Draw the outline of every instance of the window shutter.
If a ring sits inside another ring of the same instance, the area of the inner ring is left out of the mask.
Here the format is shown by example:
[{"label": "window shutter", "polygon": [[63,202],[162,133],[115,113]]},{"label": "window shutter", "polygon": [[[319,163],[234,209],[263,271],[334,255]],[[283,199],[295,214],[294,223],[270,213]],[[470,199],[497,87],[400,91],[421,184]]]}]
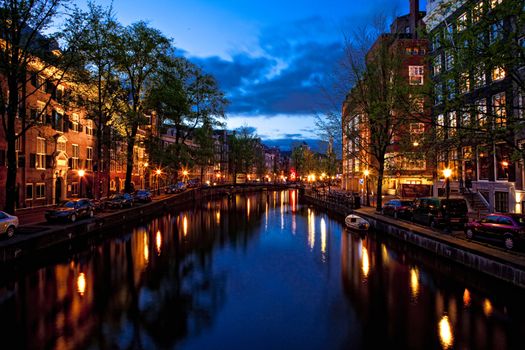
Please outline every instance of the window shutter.
[{"label": "window shutter", "polygon": [[36,168],[36,155],[35,153],[31,153],[30,156],[30,168]]},{"label": "window shutter", "polygon": [[45,124],[49,125],[52,124],[52,116],[50,114],[46,114],[45,117]]},{"label": "window shutter", "polygon": [[79,132],[82,132],[83,130],[83,125],[79,123]]},{"label": "window shutter", "polygon": [[34,73],[32,74],[31,75],[31,84],[35,87],[37,87],[37,75],[38,74]]},{"label": "window shutter", "polygon": [[508,181],[511,182],[516,182],[516,167],[514,162],[509,162],[508,171]]},{"label": "window shutter", "polygon": [[46,155],[46,160],[45,158],[46,163],[45,168],[48,169],[52,169],[53,167],[53,162],[52,155]]},{"label": "window shutter", "polygon": [[6,150],[2,150],[4,149],[0,150],[0,166],[5,166],[6,164]]},{"label": "window shutter", "polygon": [[70,121],[68,116],[64,115],[63,124],[63,130],[64,132],[68,132],[68,131],[70,127]]}]

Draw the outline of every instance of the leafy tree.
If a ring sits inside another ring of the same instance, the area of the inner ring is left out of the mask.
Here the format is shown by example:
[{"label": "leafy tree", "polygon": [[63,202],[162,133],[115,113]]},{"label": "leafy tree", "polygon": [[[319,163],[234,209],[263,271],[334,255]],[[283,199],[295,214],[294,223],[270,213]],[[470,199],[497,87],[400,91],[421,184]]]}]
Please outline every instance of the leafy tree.
[{"label": "leafy tree", "polygon": [[258,142],[258,138],[248,127],[244,126],[233,132],[233,133],[229,138],[229,160],[230,166],[229,168],[233,178],[234,183],[236,183],[237,174],[244,173],[250,173],[250,171],[256,163],[256,146]]},{"label": "leafy tree", "polygon": [[124,93],[118,81],[115,61],[117,34],[120,29],[118,23],[115,19],[111,8],[104,8],[89,1],[87,11],[77,10],[77,17],[82,19],[85,25],[80,28],[74,27],[70,28],[71,32],[80,31],[79,36],[78,48],[83,65],[76,75],[78,82],[77,87],[78,93],[84,97],[84,105],[87,110],[89,118],[93,119],[96,129],[96,162],[94,166],[96,177],[95,185],[96,189],[95,193],[97,197],[103,192],[103,188],[99,188],[100,181],[105,177],[106,193],[109,193],[109,172],[111,140],[111,127],[112,119],[121,108],[119,96]]},{"label": "leafy tree", "polygon": [[[437,107],[435,126],[439,142],[435,144],[439,152],[448,156],[449,152],[462,146],[471,146],[492,155],[497,144],[504,145],[511,152],[511,158],[525,160],[525,151],[518,142],[525,137],[523,130],[525,95],[525,76],[522,71],[525,64],[525,40],[523,34],[525,23],[523,0],[505,0],[500,3],[496,1],[477,1],[467,2],[462,10],[458,10],[463,4],[458,1],[450,1],[439,5],[429,22],[436,25],[430,34],[434,52],[435,94]],[[502,94],[487,100],[477,93],[485,88],[486,84],[490,84]]]},{"label": "leafy tree", "polygon": [[[368,167],[377,179],[376,193],[381,194],[385,172],[388,165],[406,163],[406,155],[412,153],[423,157],[423,153],[416,153],[410,142],[410,123],[424,120],[421,108],[424,103],[427,86],[418,87],[409,85],[406,72],[404,72],[403,63],[404,47],[399,44],[397,33],[386,34],[386,26],[379,20],[377,26],[365,29],[347,41],[345,63],[349,81],[353,86],[346,99],[343,108],[343,135],[346,140],[343,150],[348,158],[353,158],[359,162],[361,172]],[[380,210],[382,206],[381,196],[378,196],[376,209]]]},{"label": "leafy tree", "polygon": [[[16,144],[17,140],[22,141],[27,131],[45,117],[46,110],[56,95],[56,87],[67,79],[70,68],[77,64],[75,53],[77,37],[71,36],[66,32],[48,33],[58,18],[63,18],[66,22],[75,23],[80,26],[77,18],[69,15],[63,0],[1,0],[0,5],[0,35],[3,47],[0,51],[0,73],[5,81],[0,87],[0,114],[2,126],[7,144],[7,169],[5,210],[10,213],[14,212],[16,200],[16,175],[17,171]],[[50,94],[45,97],[45,107],[37,113],[28,114],[26,107],[36,91],[48,89]],[[32,76],[46,79],[31,79]]]},{"label": "leafy tree", "polygon": [[[168,165],[177,169],[194,161],[203,166],[210,150],[210,140],[203,140],[203,133],[208,135],[213,128],[224,126],[222,120],[225,116],[225,109],[227,101],[212,75],[203,73],[200,68],[182,57],[169,57],[163,63],[153,82],[152,86],[147,95],[147,106],[156,112],[158,117],[160,130],[170,129],[174,132],[173,158]],[[195,153],[188,149],[187,140],[195,136],[197,137],[197,143],[203,146],[202,153]],[[190,156],[193,152],[195,157]]]},{"label": "leafy tree", "polygon": [[117,120],[123,127],[127,143],[126,158],[126,168],[125,191],[132,192],[131,180],[133,165],[133,153],[139,127],[147,123],[145,104],[145,98],[148,86],[152,83],[151,79],[158,70],[163,59],[169,56],[171,47],[170,42],[160,31],[149,27],[143,22],[137,22],[123,29],[118,34],[114,58],[119,74],[121,85],[126,91],[124,109]]},{"label": "leafy tree", "polygon": [[197,147],[193,153],[193,157],[195,164],[199,166],[200,170],[200,178],[201,184],[203,181],[204,171],[206,167],[213,165],[214,159],[214,149],[215,141],[213,137],[213,129],[209,123],[205,123],[203,126],[196,130],[195,135],[195,139]]}]

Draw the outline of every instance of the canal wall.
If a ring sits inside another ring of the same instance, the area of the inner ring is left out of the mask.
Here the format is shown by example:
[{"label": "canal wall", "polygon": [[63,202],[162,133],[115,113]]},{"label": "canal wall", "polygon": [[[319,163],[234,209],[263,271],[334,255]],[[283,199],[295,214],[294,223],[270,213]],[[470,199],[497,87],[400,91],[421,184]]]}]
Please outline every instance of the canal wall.
[{"label": "canal wall", "polygon": [[418,247],[436,256],[459,264],[474,270],[520,287],[525,289],[525,255],[521,253],[506,251],[497,247],[487,245],[477,242],[466,240],[461,233],[457,236],[449,234],[408,222],[398,220],[376,213],[375,208],[362,208],[353,210],[340,204],[324,200],[319,200],[310,194],[304,192],[301,197],[302,202],[315,205],[343,217],[352,212],[366,218],[377,232],[384,233],[397,239]]},{"label": "canal wall", "polygon": [[24,234],[18,233],[10,239],[0,240],[0,263],[4,263],[18,259],[30,258],[47,250],[58,246],[71,244],[79,239],[91,236],[102,236],[110,230],[132,228],[137,224],[148,220],[170,210],[188,208],[204,200],[234,195],[240,193],[248,193],[262,191],[284,190],[289,186],[268,184],[261,185],[243,184],[235,186],[227,185],[202,188],[190,189],[178,194],[164,196],[160,199],[156,199],[152,202],[112,212],[97,213],[94,218],[81,220],[74,223],[54,224],[42,223],[24,227]]}]

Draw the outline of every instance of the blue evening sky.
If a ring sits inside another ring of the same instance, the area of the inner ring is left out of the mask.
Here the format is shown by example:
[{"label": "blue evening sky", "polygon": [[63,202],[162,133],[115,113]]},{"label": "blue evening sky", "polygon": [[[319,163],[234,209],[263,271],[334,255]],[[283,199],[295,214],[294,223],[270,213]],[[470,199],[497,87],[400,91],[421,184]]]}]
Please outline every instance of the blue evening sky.
[{"label": "blue evening sky", "polygon": [[[342,56],[344,35],[351,33],[352,29],[373,21],[378,12],[388,15],[408,13],[409,0],[170,0],[113,0],[114,8],[118,19],[125,25],[143,19],[172,39],[175,46],[188,58],[216,77],[231,103],[228,109],[227,126],[231,128],[247,125],[255,128],[258,135],[270,143],[279,144],[291,139],[317,139],[319,135],[314,122],[314,115],[324,113],[330,104],[339,109],[343,96],[337,96],[336,103],[328,102],[326,95],[332,83],[328,77],[333,75]],[[99,4],[107,5],[111,0],[97,0]],[[424,11],[425,1],[420,0],[420,9]]]}]

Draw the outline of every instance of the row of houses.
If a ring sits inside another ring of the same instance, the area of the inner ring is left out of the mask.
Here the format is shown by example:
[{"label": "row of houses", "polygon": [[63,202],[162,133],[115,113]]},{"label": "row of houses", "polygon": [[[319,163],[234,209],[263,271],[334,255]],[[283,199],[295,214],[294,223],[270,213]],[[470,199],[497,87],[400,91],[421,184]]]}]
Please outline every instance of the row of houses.
[{"label": "row of houses", "polygon": [[[409,197],[424,195],[463,195],[479,208],[480,203],[485,211],[525,212],[525,183],[523,159],[518,159],[525,137],[520,119],[523,115],[524,95],[523,84],[525,73],[520,51],[515,54],[518,58],[507,64],[487,64],[497,43],[508,44],[510,40],[516,40],[523,48],[525,41],[524,23],[517,18],[523,15],[523,4],[514,7],[519,13],[506,13],[499,9],[512,0],[428,0],[426,12],[419,10],[419,0],[410,0],[410,14],[395,19],[388,33],[383,34],[370,49],[368,56],[373,55],[378,43],[386,37],[391,38],[390,46],[399,53],[404,77],[413,90],[429,85],[431,93],[422,96],[421,109],[405,124],[406,130],[399,131],[387,151],[382,195]],[[343,186],[350,191],[362,193],[365,170],[373,180],[374,160],[356,150],[356,137],[348,134],[343,137]],[[370,132],[365,123],[357,124],[357,120],[367,117],[351,103],[354,97],[351,90],[343,104],[343,129],[360,128],[360,134]],[[398,137],[405,138],[403,154],[396,157]],[[445,169],[450,170],[451,178],[445,179]],[[419,155],[409,160],[408,153]],[[407,99],[418,99],[410,94]],[[479,25],[484,20],[484,26]]]}]

